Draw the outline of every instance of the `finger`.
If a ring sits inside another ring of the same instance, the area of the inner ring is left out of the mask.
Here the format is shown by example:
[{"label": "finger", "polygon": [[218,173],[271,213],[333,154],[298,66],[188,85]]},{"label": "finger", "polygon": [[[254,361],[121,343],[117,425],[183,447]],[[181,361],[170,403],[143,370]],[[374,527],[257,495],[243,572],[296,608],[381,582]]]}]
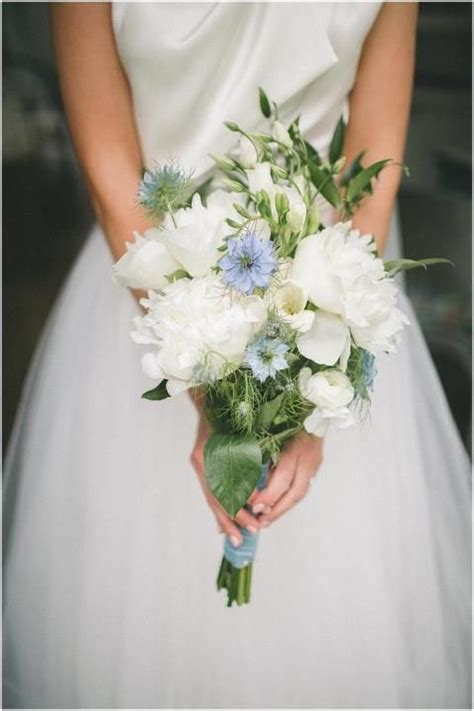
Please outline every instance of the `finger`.
[{"label": "finger", "polygon": [[281,457],[276,467],[270,475],[269,481],[266,488],[260,492],[254,500],[252,506],[252,510],[255,514],[267,512],[268,508],[273,506],[290,488],[295,476],[295,468],[296,460],[295,456],[290,453],[284,453]]},{"label": "finger", "polygon": [[287,512],[306,495],[310,487],[311,478],[308,474],[308,470],[303,468],[298,467],[296,475],[292,485],[288,492],[282,496],[278,502],[272,507],[271,511],[263,515],[260,521],[261,527],[266,527],[282,516],[283,514]]},{"label": "finger", "polygon": [[242,535],[238,527],[230,518],[226,513],[216,508],[215,510],[213,507],[213,511],[216,517],[218,523],[221,527],[224,534],[228,536],[232,544],[236,547],[240,545],[243,540]]},{"label": "finger", "polygon": [[250,512],[245,509],[241,509],[237,514],[234,520],[243,528],[245,528],[252,534],[256,533],[260,527],[259,521]]},{"label": "finger", "polygon": [[247,504],[251,506],[255,499],[258,495],[259,494],[259,490],[256,488],[255,488],[249,498],[247,502]]}]

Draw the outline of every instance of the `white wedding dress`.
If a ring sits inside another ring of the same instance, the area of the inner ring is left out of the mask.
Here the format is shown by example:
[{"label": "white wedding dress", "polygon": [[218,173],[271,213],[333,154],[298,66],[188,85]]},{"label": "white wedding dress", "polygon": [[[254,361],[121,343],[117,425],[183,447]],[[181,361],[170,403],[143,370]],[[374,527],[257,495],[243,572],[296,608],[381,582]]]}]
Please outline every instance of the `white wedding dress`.
[{"label": "white wedding dress", "polygon": [[[131,319],[137,310],[133,297],[111,281],[112,260],[100,228],[94,228],[53,311],[31,367],[7,459],[5,484],[4,707],[27,708],[246,708],[409,708],[470,708],[470,506],[468,462],[416,320],[404,296],[401,301],[411,321],[397,355],[380,358],[371,418],[364,427],[327,436],[324,462],[305,501],[261,535],[250,606],[229,609],[214,584],[223,544],[189,462],[197,418],[186,395],[160,403],[143,402],[139,395],[152,384],[141,374],[139,352],[129,336]],[[230,150],[234,137],[221,126],[229,118],[252,128],[260,121],[255,92],[260,84],[280,106],[283,122],[301,112],[303,129],[319,149],[324,151],[353,82],[363,41],[379,10],[379,3],[188,3],[118,3],[112,9],[118,50],[131,84],[139,135],[146,164],[175,155],[202,177],[212,164],[206,154]]]}]

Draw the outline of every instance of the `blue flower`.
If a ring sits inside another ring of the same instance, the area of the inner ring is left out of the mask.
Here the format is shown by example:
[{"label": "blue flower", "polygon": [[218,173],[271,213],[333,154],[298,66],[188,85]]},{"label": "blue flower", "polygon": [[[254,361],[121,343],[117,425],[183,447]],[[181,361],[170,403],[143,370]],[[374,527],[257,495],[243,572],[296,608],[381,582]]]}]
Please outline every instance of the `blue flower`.
[{"label": "blue flower", "polygon": [[375,377],[377,373],[377,369],[375,365],[375,356],[371,353],[365,350],[364,350],[363,354],[362,369],[362,377],[364,385],[367,390],[373,391]]},{"label": "blue flower", "polygon": [[168,211],[182,206],[187,202],[190,192],[190,176],[186,174],[179,164],[173,161],[169,161],[163,165],[156,165],[150,170],[145,172],[138,190],[138,200],[141,205],[150,216],[160,216]]},{"label": "blue flower", "polygon": [[256,287],[266,288],[269,284],[271,276],[277,268],[277,260],[273,253],[273,245],[271,241],[261,239],[256,232],[252,231],[241,237],[229,239],[227,245],[227,253],[218,263],[223,271],[224,282],[232,286],[241,293],[251,294]]},{"label": "blue flower", "polygon": [[289,346],[281,340],[268,338],[267,336],[259,336],[252,343],[248,345],[246,350],[244,364],[250,368],[255,378],[263,383],[268,377],[275,377],[276,373],[288,367],[288,364],[285,355],[289,349]]}]

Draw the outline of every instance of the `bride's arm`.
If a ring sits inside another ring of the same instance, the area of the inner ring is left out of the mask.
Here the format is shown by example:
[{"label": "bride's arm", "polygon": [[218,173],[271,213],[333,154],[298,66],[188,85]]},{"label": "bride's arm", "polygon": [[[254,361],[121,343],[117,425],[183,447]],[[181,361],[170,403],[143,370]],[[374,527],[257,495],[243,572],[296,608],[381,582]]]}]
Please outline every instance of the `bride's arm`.
[{"label": "bride's arm", "polygon": [[[356,80],[350,96],[350,114],[344,150],[348,163],[364,149],[368,149],[364,161],[365,165],[387,157],[403,163],[413,81],[417,11],[417,3],[389,2],[383,5],[365,42],[359,63]],[[394,166],[384,169],[375,183],[374,194],[365,199],[353,220],[354,226],[375,235],[379,253],[383,252],[391,216],[401,177],[400,167]]]},{"label": "bride's arm", "polygon": [[[113,255],[117,259],[125,252],[125,244],[135,231],[142,231],[151,225],[136,203],[137,187],[142,174],[142,158],[133,113],[133,107],[129,85],[117,53],[113,31],[110,3],[58,3],[50,4],[53,38],[62,93],[70,130],[77,156],[87,182],[93,205]],[[202,467],[196,466],[200,482],[209,505],[215,516],[220,528],[240,542],[241,538],[239,530],[207,488]],[[256,519],[249,512],[241,512],[236,519],[242,525],[258,527]],[[201,417],[198,440],[202,440],[207,428],[205,420]]]},{"label": "bride's arm", "polygon": [[[413,79],[417,3],[384,3],[365,41],[350,99],[350,117],[347,129],[344,153],[349,162],[362,150],[368,148],[365,161],[369,163],[385,158],[403,161]],[[304,434],[289,443],[273,474],[267,489],[253,499],[254,505],[267,506],[262,516],[261,524],[271,523],[292,508],[309,489],[309,484],[319,466],[322,456],[322,441]],[[354,226],[375,235],[379,251],[383,251],[400,178],[400,167],[391,167],[383,171],[372,196],[365,200],[353,220]]]},{"label": "bride's arm", "polygon": [[98,219],[101,224],[113,255],[117,259],[125,252],[125,242],[131,239],[134,230],[140,231],[151,225],[136,203],[137,187],[142,174],[142,159],[134,121],[130,89],[116,50],[112,26],[110,3],[81,3],[55,2],[50,4],[52,34],[61,88],[70,131],[77,157],[88,185],[90,195]]}]

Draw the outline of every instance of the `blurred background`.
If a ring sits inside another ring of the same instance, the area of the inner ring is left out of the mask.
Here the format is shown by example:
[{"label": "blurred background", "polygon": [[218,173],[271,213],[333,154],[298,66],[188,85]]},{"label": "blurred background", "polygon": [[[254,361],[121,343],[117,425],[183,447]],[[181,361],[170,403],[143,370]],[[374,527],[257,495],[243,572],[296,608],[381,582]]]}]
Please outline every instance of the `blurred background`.
[{"label": "blurred background", "polygon": [[[3,324],[4,405],[3,441],[6,446],[29,361],[50,309],[94,219],[68,137],[51,47],[47,3],[3,2],[3,22]],[[420,9],[415,87],[406,158],[412,177],[403,183],[399,201],[405,256],[413,258],[440,255],[452,258],[457,268],[437,267],[424,274],[407,274],[407,288],[417,312],[462,438],[470,448],[471,416],[470,292],[471,284],[471,3],[421,2]]]}]

